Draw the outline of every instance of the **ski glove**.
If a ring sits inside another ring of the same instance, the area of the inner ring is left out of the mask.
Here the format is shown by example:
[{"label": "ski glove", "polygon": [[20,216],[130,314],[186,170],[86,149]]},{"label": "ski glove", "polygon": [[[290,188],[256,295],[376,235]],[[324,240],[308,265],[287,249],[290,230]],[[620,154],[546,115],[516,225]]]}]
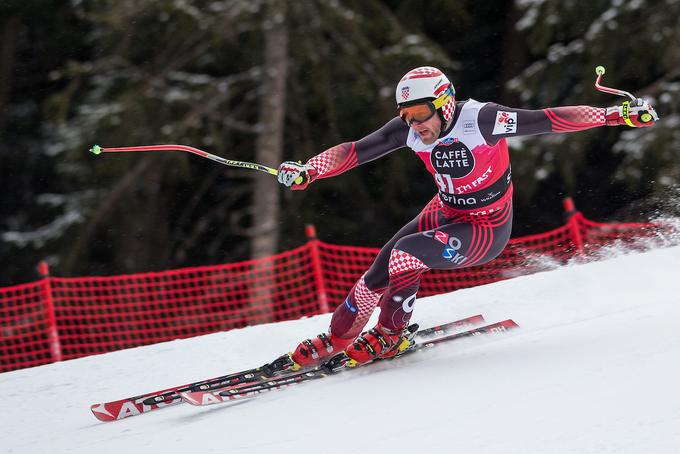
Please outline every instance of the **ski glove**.
[{"label": "ski glove", "polygon": [[303,164],[300,162],[286,161],[281,164],[278,169],[278,182],[294,190],[304,190],[311,182],[315,180],[318,172],[314,167],[308,164]]},{"label": "ski glove", "polygon": [[627,125],[631,127],[644,127],[653,125],[659,118],[654,108],[650,105],[648,101],[638,98],[635,102],[625,101],[622,105],[610,107],[606,109],[605,119],[607,126]]}]

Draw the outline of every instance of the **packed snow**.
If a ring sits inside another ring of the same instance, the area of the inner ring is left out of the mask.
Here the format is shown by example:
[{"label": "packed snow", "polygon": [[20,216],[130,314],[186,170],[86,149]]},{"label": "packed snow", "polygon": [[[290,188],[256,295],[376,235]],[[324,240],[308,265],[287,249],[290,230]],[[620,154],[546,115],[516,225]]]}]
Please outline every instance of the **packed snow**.
[{"label": "packed snow", "polygon": [[457,341],[406,357],[244,400],[207,407],[195,407],[184,404],[111,423],[99,422],[90,411],[90,404],[112,400],[262,364],[293,347],[300,340],[326,329],[330,315],[271,325],[264,325],[0,374],[0,453],[84,453],[159,452],[171,454],[223,452],[257,454],[304,452],[343,453],[363,452],[380,453],[414,452],[535,453],[678,453],[680,444],[680,246],[575,265],[418,301],[413,320],[425,326],[481,313],[491,322],[512,317],[521,327],[507,333]]}]

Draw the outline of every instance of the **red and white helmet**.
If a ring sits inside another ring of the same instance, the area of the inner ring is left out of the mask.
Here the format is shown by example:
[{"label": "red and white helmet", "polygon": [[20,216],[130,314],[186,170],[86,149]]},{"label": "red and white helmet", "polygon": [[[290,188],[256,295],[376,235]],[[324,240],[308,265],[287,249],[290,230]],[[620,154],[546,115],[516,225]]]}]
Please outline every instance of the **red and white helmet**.
[{"label": "red and white helmet", "polygon": [[448,122],[453,116],[455,108],[455,89],[449,80],[443,72],[436,68],[427,66],[423,66],[414,69],[405,74],[398,83],[395,94],[397,105],[401,107],[406,105],[413,104],[424,101],[431,101],[443,122]]}]

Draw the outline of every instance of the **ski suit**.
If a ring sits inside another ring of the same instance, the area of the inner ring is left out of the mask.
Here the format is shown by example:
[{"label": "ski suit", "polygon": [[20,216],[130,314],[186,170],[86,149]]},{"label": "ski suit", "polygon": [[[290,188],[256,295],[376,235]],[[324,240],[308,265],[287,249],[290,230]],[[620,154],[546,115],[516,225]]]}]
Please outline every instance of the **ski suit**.
[{"label": "ski suit", "polygon": [[492,103],[483,103],[470,99],[457,102],[452,122],[432,145],[423,144],[416,132],[397,117],[391,120],[378,130],[356,142],[342,143],[323,152],[307,161],[318,171],[316,178],[329,178],[406,146],[413,150],[433,176],[438,192],[416,217],[399,230],[384,246],[370,267],[354,285],[344,302],[334,311],[329,332],[340,338],[353,338],[360,334],[376,306],[381,304],[380,324],[391,330],[400,330],[407,325],[412,313],[422,273],[430,269],[456,269],[484,264],[498,256],[510,239],[512,219],[512,191],[511,170],[506,138],[553,132],[571,132],[605,125],[605,109],[587,106],[571,106],[533,110],[515,109]]}]

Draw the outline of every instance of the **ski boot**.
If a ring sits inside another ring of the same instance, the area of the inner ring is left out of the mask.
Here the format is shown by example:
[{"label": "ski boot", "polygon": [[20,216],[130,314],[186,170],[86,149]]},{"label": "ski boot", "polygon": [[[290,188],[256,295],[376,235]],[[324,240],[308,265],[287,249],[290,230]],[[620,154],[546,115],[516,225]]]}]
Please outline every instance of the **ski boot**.
[{"label": "ski boot", "polygon": [[328,359],[333,355],[344,350],[353,341],[352,337],[347,339],[334,336],[333,334],[327,334],[323,333],[312,339],[307,339],[300,343],[296,349],[289,355],[294,364],[291,366],[291,370],[295,371],[312,367],[317,365]]},{"label": "ski boot", "polygon": [[379,323],[375,327],[359,336],[345,351],[345,353],[349,359],[346,363],[346,367],[355,367],[367,363],[376,359],[387,359],[392,358],[402,353],[415,345],[414,338],[418,327],[417,323],[404,329],[395,332],[386,328]]}]

